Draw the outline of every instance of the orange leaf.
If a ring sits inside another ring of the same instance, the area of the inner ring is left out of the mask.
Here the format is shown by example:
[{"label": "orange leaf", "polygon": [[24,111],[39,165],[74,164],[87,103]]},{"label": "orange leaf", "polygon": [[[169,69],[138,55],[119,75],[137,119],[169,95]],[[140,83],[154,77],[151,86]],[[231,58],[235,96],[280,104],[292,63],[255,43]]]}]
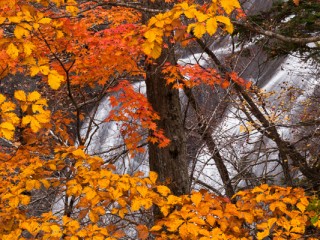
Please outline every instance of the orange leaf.
[{"label": "orange leaf", "polygon": [[148,228],[144,225],[138,225],[136,228],[138,232],[138,238],[144,240],[148,238],[149,234]]}]

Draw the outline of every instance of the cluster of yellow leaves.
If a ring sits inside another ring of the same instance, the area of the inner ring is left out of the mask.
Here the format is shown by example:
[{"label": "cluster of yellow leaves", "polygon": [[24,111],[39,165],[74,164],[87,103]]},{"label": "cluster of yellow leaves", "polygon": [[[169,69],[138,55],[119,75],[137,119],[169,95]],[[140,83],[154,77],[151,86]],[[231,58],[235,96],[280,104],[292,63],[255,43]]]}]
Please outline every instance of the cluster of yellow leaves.
[{"label": "cluster of yellow leaves", "polygon": [[[234,9],[240,8],[240,3],[236,0],[213,0],[210,6],[204,10],[201,6],[194,4],[189,5],[186,1],[175,5],[172,9],[162,14],[162,13],[155,16],[150,19],[145,31],[144,37],[147,39],[143,45],[143,49],[145,53],[153,58],[158,58],[161,54],[162,45],[164,36],[170,36],[173,32],[174,29],[177,36],[176,40],[181,40],[179,37],[184,34],[180,32],[183,28],[180,19],[183,16],[195,22],[188,24],[186,30],[189,34],[191,32],[195,37],[200,38],[207,32],[211,37],[217,30],[220,23],[224,26],[224,30],[229,33],[233,33],[233,26],[230,20],[229,16]],[[223,9],[226,16],[218,13],[219,8]]]},{"label": "cluster of yellow leaves", "polygon": [[[133,176],[116,174],[112,165],[105,164],[101,158],[87,155],[82,148],[70,147],[56,149],[55,157],[50,160],[30,159],[31,164],[14,168],[12,174],[17,176],[11,179],[6,186],[0,187],[0,196],[2,207],[0,215],[0,222],[6,222],[5,226],[0,226],[0,239],[22,239],[23,229],[35,238],[41,236],[42,239],[58,239],[63,236],[67,239],[122,239],[126,233],[121,229],[131,225],[140,239],[147,239],[150,233],[158,239],[213,239],[253,239],[251,228],[257,229],[257,239],[262,239],[269,236],[279,239],[298,239],[303,237],[306,227],[310,225],[310,217],[319,219],[313,208],[308,210],[309,198],[305,196],[302,189],[271,187],[267,185],[262,185],[253,189],[240,192],[235,195],[236,203],[231,203],[228,198],[218,196],[203,190],[193,192],[189,195],[177,196],[173,195],[168,187],[157,184],[157,173],[151,172],[147,178],[138,173]],[[55,186],[57,194],[64,194],[66,203],[75,202],[71,209],[71,215],[57,213],[56,215],[49,211],[37,217],[28,215],[27,209],[31,199],[24,191],[37,191]],[[150,213],[152,206],[158,207],[161,214],[153,226],[149,227],[133,220],[131,216]],[[50,178],[54,172],[69,168],[68,178]],[[319,227],[316,220],[314,226]]]},{"label": "cluster of yellow leaves", "polygon": [[50,111],[45,109],[45,107],[49,106],[47,104],[47,100],[41,97],[40,93],[36,91],[32,92],[27,95],[26,94],[23,90],[18,90],[14,92],[14,96],[20,103],[21,109],[24,114],[22,118],[21,126],[24,127],[28,125],[30,125],[32,131],[34,132],[38,132],[42,126],[44,124],[49,122],[50,120]]},{"label": "cluster of yellow leaves", "polygon": [[9,140],[11,140],[12,139],[14,135],[15,127],[20,121],[20,120],[15,113],[15,104],[9,101],[6,101],[6,97],[0,93],[0,137],[3,137]]},{"label": "cluster of yellow leaves", "polygon": [[50,18],[44,16],[44,14],[36,10],[29,5],[21,5],[21,11],[17,11],[14,15],[7,16],[5,15],[0,17],[0,24],[6,23],[9,24],[14,24],[15,27],[14,32],[15,40],[8,38],[1,43],[4,44],[8,44],[7,46],[6,53],[13,59],[17,59],[20,53],[24,53],[26,57],[30,56],[33,51],[36,47],[31,41],[26,39],[30,37],[31,32],[39,29],[40,25],[47,24],[51,22]]},{"label": "cluster of yellow leaves", "polygon": [[[42,31],[44,31],[49,27],[58,40],[60,38],[64,35],[59,28],[62,24],[62,22],[57,20],[53,20],[42,12],[40,7],[36,8],[31,4],[23,3],[19,3],[19,9],[7,11],[2,11],[0,15],[0,24],[9,24],[15,27],[14,28],[13,36],[8,35],[4,35],[0,42],[0,48],[3,48],[8,56],[10,70],[14,73],[17,71],[15,65],[11,64],[18,61],[21,66],[28,66],[30,69],[30,75],[34,76],[40,72],[43,75],[48,77],[48,83],[52,89],[58,89],[61,83],[65,78],[56,71],[57,70],[50,69],[49,62],[49,58],[45,57],[37,52],[37,44],[34,37],[35,36],[44,38]],[[77,4],[75,0],[67,0],[66,6],[72,8],[70,11],[73,15],[77,8],[74,6],[70,6]],[[45,5],[49,3],[48,1],[41,1],[41,3]],[[57,5],[59,3],[54,1]]]},{"label": "cluster of yellow leaves", "polygon": [[313,216],[313,211],[306,212],[306,209],[309,204],[308,198],[304,193],[303,189],[294,188],[271,187],[265,184],[250,190],[237,193],[236,196],[240,197],[236,205],[243,212],[249,214],[253,214],[253,222],[257,224],[257,229],[260,231],[256,234],[258,239],[263,239],[268,236],[273,236],[279,239],[298,239],[302,237],[310,217]]},{"label": "cluster of yellow leaves", "polygon": [[[263,239],[268,236],[278,239],[300,239],[302,238],[307,226],[310,226],[310,217],[314,216],[318,217],[313,210],[306,211],[309,201],[302,189],[283,188],[281,187],[271,187],[265,184],[251,190],[241,191],[234,196],[238,201],[234,204],[228,200],[206,192],[195,192],[188,196],[182,196],[178,197],[170,195],[167,198],[166,207],[157,204],[165,218],[160,219],[150,230],[158,237],[155,239],[199,239],[203,240],[215,238],[216,239],[252,239],[249,226],[255,227],[258,231],[256,239]],[[315,222],[314,226],[319,227]]]},{"label": "cluster of yellow leaves", "polygon": [[14,111],[17,111],[16,106],[12,101],[6,101],[6,97],[0,93],[0,137],[3,137],[9,140],[13,139],[16,126],[21,125],[21,127],[25,127],[29,125],[33,132],[38,132],[44,125],[50,121],[50,111],[46,110],[47,104],[47,100],[41,97],[40,93],[36,91],[27,94],[22,90],[17,90],[14,94],[15,99],[19,101],[21,110],[23,114],[21,120]]},{"label": "cluster of yellow leaves", "polygon": [[29,58],[26,58],[25,62],[30,68],[30,75],[31,77],[35,76],[40,73],[43,75],[48,77],[48,83],[51,88],[55,90],[57,90],[60,86],[62,81],[63,82],[64,81],[64,77],[55,70],[54,69],[50,69],[49,61],[47,58],[43,58],[41,57],[37,60],[31,57],[27,57]]}]

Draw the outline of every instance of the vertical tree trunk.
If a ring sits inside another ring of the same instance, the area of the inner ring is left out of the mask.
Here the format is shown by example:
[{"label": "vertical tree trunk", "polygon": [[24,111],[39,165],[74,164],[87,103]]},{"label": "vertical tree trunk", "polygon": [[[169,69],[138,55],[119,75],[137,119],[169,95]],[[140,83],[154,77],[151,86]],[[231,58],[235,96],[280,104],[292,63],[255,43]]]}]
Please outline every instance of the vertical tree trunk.
[{"label": "vertical tree trunk", "polygon": [[179,91],[166,84],[163,74],[161,73],[162,65],[167,61],[174,63],[174,52],[164,49],[161,57],[154,62],[147,65],[146,83],[147,89],[147,96],[149,101],[156,112],[160,115],[160,119],[157,123],[160,128],[164,130],[165,134],[171,141],[170,145],[164,148],[160,148],[153,144],[149,143],[149,156],[150,170],[157,172],[159,176],[159,181],[167,184],[175,195],[180,195],[189,193],[189,181],[188,168],[186,154],[186,143],[185,134],[183,126],[182,115],[179,96]]}]

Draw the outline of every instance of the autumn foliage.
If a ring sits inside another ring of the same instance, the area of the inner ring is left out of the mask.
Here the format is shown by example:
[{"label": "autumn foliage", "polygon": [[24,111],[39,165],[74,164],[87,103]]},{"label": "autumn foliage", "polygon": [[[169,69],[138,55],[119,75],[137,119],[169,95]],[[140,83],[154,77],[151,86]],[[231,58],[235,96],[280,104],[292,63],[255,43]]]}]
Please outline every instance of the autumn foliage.
[{"label": "autumn foliage", "polygon": [[[141,24],[140,10],[125,4],[116,6],[118,1],[102,1],[48,0],[11,0],[0,2],[0,65],[1,79],[17,73],[38,80],[42,90],[18,88],[11,95],[0,94],[0,136],[11,146],[0,150],[0,239],[120,239],[128,235],[136,239],[146,239],[152,236],[158,239],[263,239],[268,236],[278,239],[298,239],[303,237],[306,229],[320,227],[320,201],[310,196],[306,196],[302,189],[272,187],[265,184],[255,188],[238,192],[232,199],[214,194],[204,190],[194,191],[188,195],[174,196],[168,187],[157,182],[157,173],[126,175],[117,174],[114,165],[97,156],[91,156],[86,153],[86,137],[68,130],[68,125],[80,125],[85,117],[82,109],[88,97],[86,89],[101,89],[100,101],[107,93],[113,109],[105,120],[119,122],[126,149],[133,155],[144,150],[141,146],[146,141],[164,148],[171,143],[156,124],[159,116],[152,108],[144,95],[135,91],[131,84],[132,79],[145,77],[144,61],[150,62],[159,57],[166,46],[163,38],[183,45],[206,34],[212,36],[218,31],[233,33],[233,26],[229,17],[232,12],[241,8],[237,0],[222,0],[201,6],[189,1],[178,1],[170,10],[154,15],[145,25]],[[227,88],[233,81],[247,89],[251,84],[232,73],[223,77],[214,69],[203,69],[199,66],[173,66],[165,63],[162,71],[166,76],[167,84],[177,88],[190,88],[203,84]],[[38,194],[44,198],[60,199],[54,207],[43,209],[36,213],[32,212],[39,201],[33,197]],[[63,98],[68,98],[74,110],[64,109]],[[152,220],[157,208],[159,216]],[[52,107],[58,101],[60,106]],[[79,105],[79,99],[85,102]]]}]

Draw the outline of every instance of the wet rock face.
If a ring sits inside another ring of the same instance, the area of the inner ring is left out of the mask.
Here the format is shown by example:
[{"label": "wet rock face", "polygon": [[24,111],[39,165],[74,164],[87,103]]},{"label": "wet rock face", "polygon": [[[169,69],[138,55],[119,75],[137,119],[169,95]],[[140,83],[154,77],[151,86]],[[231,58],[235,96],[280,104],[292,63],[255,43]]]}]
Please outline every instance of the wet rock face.
[{"label": "wet rock face", "polygon": [[273,2],[276,2],[272,0],[243,0],[239,2],[243,3],[241,4],[245,10],[247,15],[254,15],[260,12],[268,11],[272,6]]}]

